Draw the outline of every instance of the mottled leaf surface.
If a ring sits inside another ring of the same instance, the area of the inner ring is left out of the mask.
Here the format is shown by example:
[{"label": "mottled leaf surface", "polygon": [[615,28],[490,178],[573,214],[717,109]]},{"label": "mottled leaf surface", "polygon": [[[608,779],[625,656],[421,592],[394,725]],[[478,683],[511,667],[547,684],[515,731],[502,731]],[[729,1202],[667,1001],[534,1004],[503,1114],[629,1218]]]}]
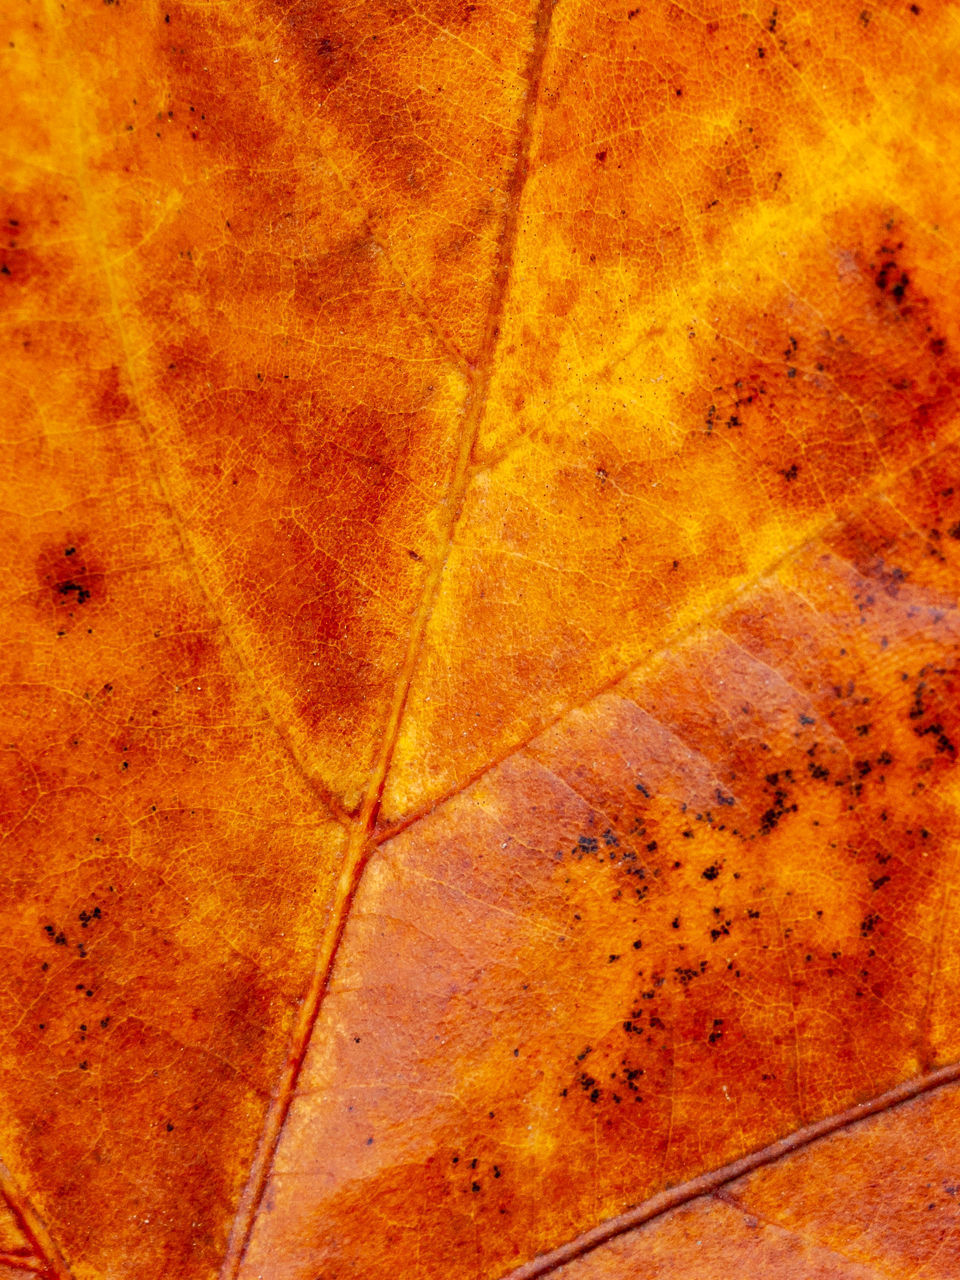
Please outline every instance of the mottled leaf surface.
[{"label": "mottled leaf surface", "polygon": [[[957,1276],[949,1160],[957,1103],[941,1074],[960,1059],[958,586],[960,582],[959,11],[953,3],[550,3],[180,3],[4,0],[0,300],[5,351],[0,514],[2,637],[0,1092],[0,1268],[67,1280],[493,1279],[536,1266],[574,1277],[652,1275]],[[623,1215],[685,1186],[689,1197],[639,1227]],[[740,1177],[737,1162],[793,1135],[797,1148]],[[602,1243],[559,1257],[605,1222],[626,1224]],[[730,1168],[703,1196],[697,1178]]]},{"label": "mottled leaf surface", "polygon": [[956,1084],[850,1128],[745,1178],[728,1183],[708,1197],[701,1197],[554,1270],[557,1280],[631,1280],[649,1276],[673,1280],[748,1275],[755,1280],[866,1280],[956,1276],[960,1271],[960,1243],[957,1170],[958,1097]]}]

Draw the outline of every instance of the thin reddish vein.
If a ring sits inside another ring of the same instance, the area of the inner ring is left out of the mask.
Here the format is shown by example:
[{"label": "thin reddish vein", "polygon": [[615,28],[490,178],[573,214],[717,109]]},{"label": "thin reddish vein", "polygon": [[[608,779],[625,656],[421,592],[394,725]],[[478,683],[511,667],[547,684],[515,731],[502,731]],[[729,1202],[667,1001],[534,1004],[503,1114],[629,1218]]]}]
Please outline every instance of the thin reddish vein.
[{"label": "thin reddish vein", "polygon": [[477,435],[485,413],[520,222],[520,205],[529,170],[531,143],[552,14],[556,0],[539,0],[527,73],[528,89],[518,129],[517,158],[506,191],[506,211],[500,237],[492,291],[474,378],[466,399],[463,426],[455,467],[445,499],[443,529],[410,631],[405,657],[383,733],[380,750],[356,821],[351,831],[327,925],[308,990],[301,1005],[278,1088],[267,1114],[254,1160],[239,1203],[220,1274],[221,1280],[235,1280],[243,1263],[285,1123],[362,875],[373,847],[370,841],[425,634],[434,608],[471,473],[470,465]]},{"label": "thin reddish vein", "polygon": [[898,471],[885,473],[841,516],[834,516],[824,521],[818,528],[764,566],[746,581],[729,590],[702,612],[667,634],[661,643],[638,662],[627,664],[589,692],[542,721],[530,733],[478,768],[449,791],[403,817],[382,826],[374,835],[375,844],[382,845],[416,824],[534,742],[550,729],[598,698],[614,691],[625,681],[654,666],[663,654],[699,632],[704,625],[735,604],[836,530],[842,529],[852,518],[865,511],[906,476],[960,445],[960,436],[952,434],[922,456],[914,459]]},{"label": "thin reddish vein", "polygon": [[564,1244],[521,1265],[504,1276],[502,1280],[534,1280],[552,1273],[622,1235],[700,1197],[714,1193],[720,1188],[872,1116],[896,1108],[924,1094],[960,1081],[959,1061],[905,1082],[873,1098],[797,1130],[783,1138],[718,1169],[704,1173],[687,1182],[668,1188],[640,1204],[594,1227]]},{"label": "thin reddish vein", "polygon": [[[250,685],[259,690],[259,702],[284,752],[322,810],[335,821],[344,824],[350,819],[341,802],[308,765],[293,736],[279,715],[272,699],[265,694],[244,652],[235,627],[215,598],[200,565],[194,538],[183,521],[161,459],[159,440],[121,313],[114,271],[91,199],[86,157],[87,149],[79,98],[75,93],[74,112],[76,123],[77,151],[80,157],[77,181],[112,315],[119,348],[122,353],[137,412],[137,423],[146,448],[147,470],[155,491],[170,521],[170,526],[179,546],[183,562],[188,568],[209,615],[219,629],[225,647]],[[59,32],[64,58],[71,54],[58,7],[47,0],[50,19]],[[82,77],[74,74],[70,82],[79,87]]]},{"label": "thin reddish vein", "polygon": [[0,1160],[0,1193],[14,1217],[20,1230],[32,1248],[33,1253],[30,1257],[11,1255],[6,1264],[37,1273],[47,1280],[71,1280],[70,1272],[46,1226],[33,1206],[21,1191],[7,1166]]}]

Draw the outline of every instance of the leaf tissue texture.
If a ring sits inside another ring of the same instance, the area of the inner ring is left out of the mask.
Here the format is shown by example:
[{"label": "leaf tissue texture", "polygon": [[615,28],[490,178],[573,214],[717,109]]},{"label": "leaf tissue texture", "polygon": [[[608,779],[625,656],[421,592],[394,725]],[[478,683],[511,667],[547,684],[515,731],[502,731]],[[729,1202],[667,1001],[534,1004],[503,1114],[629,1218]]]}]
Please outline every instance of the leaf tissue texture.
[{"label": "leaf tissue texture", "polygon": [[950,3],[513,2],[2,0],[0,323],[3,327],[0,864],[0,1276],[54,1280],[475,1280],[760,1277],[959,1278],[960,1114],[960,610],[960,6]]}]

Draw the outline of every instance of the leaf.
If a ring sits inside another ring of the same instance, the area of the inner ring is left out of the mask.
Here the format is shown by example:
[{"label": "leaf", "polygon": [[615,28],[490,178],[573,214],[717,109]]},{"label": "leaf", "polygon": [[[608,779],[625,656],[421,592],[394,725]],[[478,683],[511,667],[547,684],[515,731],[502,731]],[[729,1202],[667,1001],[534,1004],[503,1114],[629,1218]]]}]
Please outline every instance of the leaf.
[{"label": "leaf", "polygon": [[[956,6],[945,3],[773,7],[426,4],[52,5],[7,5],[3,264],[6,336],[4,725],[0,1143],[13,1242],[0,1264],[53,1277],[499,1277],[521,1268],[645,1266],[654,1235],[678,1256],[699,1214],[721,1267],[788,1267],[786,1231],[870,1268],[879,1236],[855,1247],[824,1192],[843,1172],[869,1219],[858,1116],[944,1083],[960,1058],[956,1027],[958,453]],[[910,1124],[902,1197],[915,1202],[934,1122]],[[773,1163],[739,1181],[742,1161],[793,1135],[784,1202]],[[632,1236],[628,1231],[674,1187],[690,1201]],[[951,1206],[937,1193],[929,1230],[949,1231]],[[949,1106],[946,1086],[909,1115]],[[689,1198],[718,1169],[705,1205]],[[928,1275],[951,1273],[931,1246]]]},{"label": "leaf", "polygon": [[690,1197],[705,1186],[676,1189],[675,1200],[686,1190],[688,1201],[648,1225],[601,1243],[586,1238],[570,1243],[568,1260],[542,1258],[514,1273],[517,1280],[551,1271],[563,1280],[593,1280],[642,1275],[715,1277],[740,1268],[757,1277],[865,1280],[878,1276],[951,1275],[957,1272],[955,1153],[958,1091],[955,1084],[903,1105],[903,1097],[888,1096],[883,1103],[892,1109],[860,1122],[848,1116],[850,1127],[774,1163],[764,1162],[757,1172],[715,1188],[710,1196]]}]

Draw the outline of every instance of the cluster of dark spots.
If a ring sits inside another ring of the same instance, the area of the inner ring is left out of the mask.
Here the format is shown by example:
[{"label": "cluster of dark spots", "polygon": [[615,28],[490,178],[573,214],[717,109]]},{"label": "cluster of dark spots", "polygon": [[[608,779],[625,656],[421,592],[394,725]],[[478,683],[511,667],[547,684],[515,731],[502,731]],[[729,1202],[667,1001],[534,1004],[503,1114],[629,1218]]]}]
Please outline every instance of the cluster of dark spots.
[{"label": "cluster of dark spots", "polygon": [[[729,936],[732,920],[726,919],[716,926],[710,929],[711,942],[715,942],[724,936]],[[718,917],[721,913],[721,908],[715,907],[713,911]]]},{"label": "cluster of dark spots", "polygon": [[65,934],[62,930],[58,930],[54,925],[49,924],[44,926],[44,931],[53,942],[57,945],[64,946],[68,945],[67,938]]},{"label": "cluster of dark spots", "polygon": [[708,960],[700,960],[698,967],[678,967],[674,969],[675,981],[681,985],[686,986],[697,977],[702,976],[708,966]]},{"label": "cluster of dark spots", "polygon": [[57,590],[60,595],[68,595],[74,591],[76,594],[76,602],[79,606],[83,604],[91,597],[91,591],[82,585],[71,580],[59,584]]},{"label": "cluster of dark spots", "polygon": [[[481,1164],[480,1157],[475,1156],[470,1159],[455,1152],[451,1157],[450,1164],[455,1167],[461,1165],[461,1160],[465,1161],[466,1168],[470,1171],[467,1175],[468,1181],[462,1182],[461,1187],[464,1192],[476,1194],[482,1189],[480,1168]],[[491,1170],[494,1178],[499,1179],[502,1175],[502,1170],[499,1165],[493,1164]],[[373,1145],[375,1139],[371,1136],[366,1139],[366,1146]]]},{"label": "cluster of dark spots", "polygon": [[721,873],[722,868],[720,864],[716,863],[712,863],[701,872],[702,878],[708,881],[712,881],[718,878]]},{"label": "cluster of dark spots", "polygon": [[[925,666],[920,671],[918,681],[913,691],[913,700],[908,712],[908,719],[913,720],[922,719],[930,712],[924,697],[931,692],[927,677],[933,675],[944,677],[949,674],[945,668]],[[916,736],[921,738],[931,736],[935,738],[935,749],[939,753],[956,757],[956,749],[946,732],[940,719],[935,719],[925,726],[916,726],[913,730]]]},{"label": "cluster of dark spots", "polygon": [[765,835],[774,830],[780,821],[786,814],[797,811],[797,803],[788,804],[789,792],[781,783],[793,783],[793,770],[787,769],[781,772],[775,772],[767,774],[765,780],[768,786],[773,787],[773,803],[766,809],[761,818],[760,827],[760,832]]},{"label": "cluster of dark spots", "polygon": [[880,918],[876,913],[870,913],[860,922],[860,933],[862,937],[866,937],[872,934],[876,926],[879,922]]},{"label": "cluster of dark spots", "polygon": [[601,1096],[601,1091],[597,1084],[596,1079],[584,1072],[580,1074],[577,1082],[581,1088],[588,1096],[590,1102],[597,1103]]},{"label": "cluster of dark spots", "polygon": [[883,293],[889,293],[898,305],[902,304],[905,295],[910,283],[909,275],[898,266],[897,255],[903,247],[902,240],[894,246],[883,244],[879,250],[880,265],[873,268],[875,272],[874,281],[877,288]]},{"label": "cluster of dark spots", "polygon": [[935,750],[939,753],[948,754],[952,757],[956,757],[956,748],[945,732],[941,722],[935,722],[927,726],[915,729],[914,733],[919,737],[933,736],[935,740]]},{"label": "cluster of dark spots", "polygon": [[[766,383],[759,379],[747,385],[746,380],[742,377],[734,380],[732,386],[734,394],[732,400],[732,410],[726,418],[724,424],[729,429],[737,428],[743,426],[740,410],[746,409],[753,405],[761,397],[768,396],[769,392]],[[711,405],[710,408],[715,416],[717,411],[715,405]],[[708,434],[712,429],[712,424],[708,422]],[[717,387],[718,392],[724,388]],[[708,421],[711,414],[708,410]]]},{"label": "cluster of dark spots", "polygon": [[[663,986],[666,979],[663,975],[653,975],[651,979],[654,986],[641,993],[641,999],[646,1000],[651,1000],[655,998],[656,994],[656,990]],[[632,1016],[636,1017],[641,1015],[638,1009]]]},{"label": "cluster of dark spots", "polygon": [[825,766],[812,759],[816,754],[820,744],[815,742],[806,750],[806,755],[811,758],[810,762],[807,767],[809,773],[814,780],[821,781],[825,781],[829,779],[830,775],[830,770]]},{"label": "cluster of dark spots", "polygon": [[[9,216],[5,222],[5,228],[7,232],[12,233],[5,246],[0,247],[0,276],[8,279],[12,279],[21,273],[17,270],[18,263],[23,257],[23,250],[20,246],[19,239],[20,220]],[[10,270],[12,265],[15,270]]]},{"label": "cluster of dark spots", "polygon": [[62,625],[57,634],[61,637],[68,633],[62,628],[67,624],[61,622],[65,607],[67,617],[73,618],[75,609],[103,598],[105,580],[102,567],[92,562],[90,556],[81,559],[77,542],[67,541],[41,551],[37,561],[37,572],[40,582],[51,591],[58,613],[57,621]]},{"label": "cluster of dark spots", "polygon": [[708,1037],[708,1042],[712,1045],[717,1043],[722,1039],[723,1033],[723,1019],[713,1019],[713,1025]]},{"label": "cluster of dark spots", "polygon": [[[727,830],[726,823],[718,822],[712,810],[707,810],[695,813],[695,822],[707,825],[715,831],[722,832]],[[735,803],[735,798],[731,795],[729,796],[718,790],[716,794],[720,805],[731,806]],[[694,832],[688,828],[682,832],[683,837],[689,839],[694,838]],[[683,805],[682,811],[686,811],[687,806]]]},{"label": "cluster of dark spots", "polygon": [[78,919],[80,920],[82,928],[87,928],[91,922],[100,919],[102,915],[100,906],[94,906],[91,911],[82,910],[79,914]]}]

